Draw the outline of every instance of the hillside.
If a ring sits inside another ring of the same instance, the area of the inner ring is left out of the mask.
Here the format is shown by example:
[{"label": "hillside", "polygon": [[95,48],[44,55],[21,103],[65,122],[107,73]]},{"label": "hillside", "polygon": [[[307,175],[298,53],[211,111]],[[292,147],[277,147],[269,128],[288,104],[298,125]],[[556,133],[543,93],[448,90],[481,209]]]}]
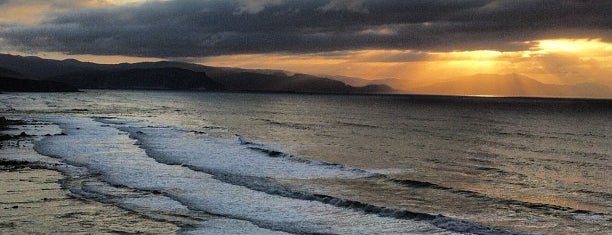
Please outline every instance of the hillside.
[{"label": "hillside", "polygon": [[3,68],[0,67],[0,77],[10,77],[14,78],[21,77],[23,76],[19,73],[15,71],[9,69]]},{"label": "hillside", "polygon": [[87,63],[74,60],[54,60],[44,59],[37,57],[29,56],[25,57],[6,54],[0,54],[0,66],[2,67],[19,73],[25,77],[36,80],[43,80],[46,78],[72,73],[83,72],[94,69],[98,69],[98,65],[91,63]]},{"label": "hillside", "polygon": [[331,93],[385,93],[395,91],[390,87],[383,85],[358,87],[346,85],[342,82],[326,78],[303,74],[291,74],[287,72],[278,70],[264,70],[218,67],[168,61],[154,62],[111,64],[99,64],[82,62],[75,60],[51,60],[34,57],[26,57],[0,54],[0,64],[6,64],[8,69],[23,73],[35,79],[60,81],[68,83],[80,88],[93,89],[194,89],[241,91],[292,92]]},{"label": "hillside", "polygon": [[377,86],[353,87],[345,84],[339,81],[303,74],[288,75],[282,74],[265,74],[250,72],[242,72],[240,73],[230,73],[213,78],[216,81],[225,85],[228,90],[237,91],[270,91],[293,92],[333,93],[382,93],[394,91],[389,86]]},{"label": "hillside", "polygon": [[367,86],[372,85],[385,85],[397,90],[401,91],[405,91],[410,90],[412,84],[411,83],[410,79],[401,79],[391,78],[377,79],[371,80],[353,77],[343,76],[335,76],[329,75],[331,76],[322,76],[325,77],[329,77],[329,78],[343,82],[348,85],[359,87]]},{"label": "hillside", "polygon": [[0,91],[7,92],[75,92],[79,90],[75,87],[61,82],[51,81],[41,81],[28,79],[18,72],[14,71],[10,69],[0,67]]},{"label": "hillside", "polygon": [[63,75],[51,78],[51,80],[64,82],[84,89],[161,89],[184,90],[196,89],[207,90],[220,90],[224,87],[211,79],[204,73],[195,72],[188,70],[176,68],[160,68],[156,69],[133,69],[113,71],[93,71]]}]

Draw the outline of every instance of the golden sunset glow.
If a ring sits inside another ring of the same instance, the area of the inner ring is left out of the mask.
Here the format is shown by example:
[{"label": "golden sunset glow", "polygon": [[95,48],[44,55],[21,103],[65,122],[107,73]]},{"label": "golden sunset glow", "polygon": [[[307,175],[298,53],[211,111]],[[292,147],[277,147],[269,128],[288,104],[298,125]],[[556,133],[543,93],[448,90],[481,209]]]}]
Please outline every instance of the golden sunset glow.
[{"label": "golden sunset glow", "polygon": [[33,4],[31,5],[21,5],[4,7],[0,7],[0,10],[2,10],[2,14],[0,14],[0,23],[10,24],[10,23],[33,24],[38,23],[42,17],[42,13],[50,9],[50,4]]},{"label": "golden sunset glow", "polygon": [[599,39],[553,39],[549,40],[540,40],[535,48],[536,52],[549,53],[557,53],[562,52],[581,53],[581,54],[588,53],[600,53],[598,52],[608,53],[612,52],[612,44],[603,42]]},{"label": "golden sunset glow", "polygon": [[47,53],[40,53],[35,55],[38,56],[51,59],[59,60],[72,59],[76,58],[81,61],[91,62],[103,64],[131,63],[146,62],[152,62],[161,61],[164,59],[156,58],[134,57],[129,56],[113,55],[108,55],[104,56],[98,55],[91,55],[87,54],[83,55],[68,55],[60,53],[52,52]]},{"label": "golden sunset glow", "polygon": [[450,78],[479,74],[508,74],[512,73],[523,74],[543,82],[558,84],[570,84],[577,81],[566,76],[579,76],[588,77],[588,81],[596,81],[612,87],[612,44],[596,39],[548,39],[534,42],[524,42],[535,44],[530,50],[504,52],[488,50],[475,51],[435,52],[420,52],[396,50],[367,50],[342,52],[327,54],[290,55],[284,54],[261,54],[222,56],[206,58],[201,63],[216,66],[281,69],[304,73],[316,74],[339,75],[370,79],[393,78],[405,80],[408,85],[426,85]]},{"label": "golden sunset glow", "polygon": [[164,1],[162,0],[68,0],[59,3],[54,1],[19,1],[18,4],[12,3],[14,4],[8,3],[4,5],[0,5],[0,24],[26,24],[31,25],[39,23],[50,13],[68,12],[78,8],[89,8],[112,7],[129,5],[155,1]]},{"label": "golden sunset glow", "polygon": [[[422,52],[407,50],[373,50],[343,51],[332,53],[298,54],[251,54],[208,57],[198,60],[199,63],[214,66],[259,69],[277,69],[317,75],[337,75],[370,79],[394,78],[405,81],[403,88],[407,89],[416,86],[426,86],[449,79],[477,74],[523,74],[544,83],[559,84],[571,84],[586,81],[596,82],[612,87],[612,44],[596,39],[548,39],[529,43],[535,45],[528,50],[504,52],[489,50],[443,52]],[[106,64],[127,62],[127,63],[159,61],[164,59],[123,56],[75,55],[67,55],[60,53],[45,53],[37,55],[47,58],[58,59],[76,58],[80,60]],[[580,76],[580,81],[572,76]]]},{"label": "golden sunset glow", "polygon": [[163,234],[429,234],[612,234],[612,13],[612,0],[87,0],[0,0],[0,205],[0,234],[142,233]]},{"label": "golden sunset glow", "polygon": [[[395,79],[397,88],[407,90],[479,74],[521,74],[542,83],[557,85],[573,85],[585,83],[595,83],[612,88],[612,44],[603,31],[590,30],[592,21],[580,22],[586,27],[584,32],[574,27],[553,29],[557,37],[539,38],[526,33],[537,29],[514,24],[510,21],[491,22],[483,17],[483,25],[500,24],[500,28],[515,28],[519,31],[497,32],[475,31],[456,33],[447,29],[447,22],[424,15],[421,23],[407,24],[402,11],[386,19],[389,23],[380,23],[378,18],[369,19],[367,4],[332,1],[328,5],[316,6],[312,3],[293,6],[293,2],[283,0],[182,2],[169,0],[91,0],[33,1],[0,0],[0,27],[0,44],[6,53],[38,56],[54,59],[73,59],[108,64],[115,63],[172,60],[216,66],[256,69],[276,69],[323,76],[345,76],[369,80],[384,79]],[[345,32],[314,19],[309,24],[297,9],[301,7],[327,15],[343,22],[337,24],[350,24],[355,28]],[[487,18],[486,9],[496,9],[502,11],[522,12],[519,5],[492,3],[470,10]],[[363,14],[363,22],[343,21],[342,11]],[[181,17],[168,21],[142,21],[141,18],[161,19],[176,11]],[[373,1],[368,3],[392,13],[398,9]],[[277,21],[280,13],[287,14],[285,20],[297,22],[289,25]],[[251,29],[245,19],[264,26]],[[278,11],[285,6],[292,11]],[[540,21],[549,21],[550,17],[542,17]],[[218,21],[219,15],[228,20]],[[299,30],[293,30],[296,25],[301,25]],[[265,12],[269,8],[277,13]],[[277,24],[281,28],[268,28]],[[195,6],[182,8],[183,4]],[[583,19],[575,16],[576,21]]]}]

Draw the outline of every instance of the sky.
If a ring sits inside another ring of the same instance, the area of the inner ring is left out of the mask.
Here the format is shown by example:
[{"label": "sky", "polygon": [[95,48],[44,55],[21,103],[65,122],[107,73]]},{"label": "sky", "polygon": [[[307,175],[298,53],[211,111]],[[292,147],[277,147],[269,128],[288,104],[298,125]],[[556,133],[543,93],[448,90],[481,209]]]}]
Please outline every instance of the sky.
[{"label": "sky", "polygon": [[341,75],[370,79],[395,78],[423,85],[442,79],[477,74],[522,74],[546,83],[567,84],[594,82],[612,87],[612,1],[608,0],[312,0],[44,0],[0,0],[0,52],[60,59],[67,58],[103,63],[175,60],[218,66],[279,69],[318,75]]}]

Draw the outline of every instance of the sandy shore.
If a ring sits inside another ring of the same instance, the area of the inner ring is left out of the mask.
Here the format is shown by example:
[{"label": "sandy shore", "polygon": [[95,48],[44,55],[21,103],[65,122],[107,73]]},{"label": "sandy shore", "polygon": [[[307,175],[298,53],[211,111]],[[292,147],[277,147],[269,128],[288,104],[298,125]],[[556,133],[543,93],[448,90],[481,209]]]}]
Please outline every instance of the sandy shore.
[{"label": "sandy shore", "polygon": [[18,167],[18,169],[0,170],[0,221],[0,234],[44,234],[89,233],[93,234],[108,233],[151,233],[162,234],[175,233],[179,228],[173,224],[151,220],[134,213],[112,206],[93,201],[74,198],[61,188],[59,181],[62,177],[61,173],[44,169],[34,169]]},{"label": "sandy shore", "polygon": [[[16,130],[5,125],[0,128],[0,132],[5,138],[0,143],[0,234],[137,234],[141,233],[150,234],[173,234],[180,230],[178,226],[172,223],[151,219],[140,214],[125,210],[113,205],[74,197],[67,190],[63,189],[60,183],[64,176],[58,171],[43,168],[29,161],[31,148],[28,136],[18,136],[15,132],[19,133],[22,128]],[[25,123],[15,122],[21,125]]]}]

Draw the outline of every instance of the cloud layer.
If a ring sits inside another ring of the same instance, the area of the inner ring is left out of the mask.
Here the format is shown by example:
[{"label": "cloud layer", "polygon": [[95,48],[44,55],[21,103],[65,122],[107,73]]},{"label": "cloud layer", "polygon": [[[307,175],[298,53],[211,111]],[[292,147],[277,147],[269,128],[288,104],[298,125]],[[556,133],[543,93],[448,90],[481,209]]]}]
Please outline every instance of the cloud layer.
[{"label": "cloud layer", "polygon": [[[150,1],[132,5],[93,7],[87,4],[73,4],[79,0],[63,0],[77,7],[71,11],[46,11],[40,23],[27,25],[13,22],[0,25],[0,42],[18,50],[63,52],[70,54],[118,55],[165,58],[192,57],[254,53],[309,53],[369,49],[393,49],[422,51],[493,50],[506,51],[521,50],[534,46],[524,42],[546,38],[600,38],[605,41],[612,41],[612,0],[466,0],[462,1],[444,0],[361,0],[355,1],[333,0],[259,0],[255,1],[199,0]],[[15,1],[0,0],[0,8],[16,5]],[[27,0],[30,4],[37,0]]]}]

